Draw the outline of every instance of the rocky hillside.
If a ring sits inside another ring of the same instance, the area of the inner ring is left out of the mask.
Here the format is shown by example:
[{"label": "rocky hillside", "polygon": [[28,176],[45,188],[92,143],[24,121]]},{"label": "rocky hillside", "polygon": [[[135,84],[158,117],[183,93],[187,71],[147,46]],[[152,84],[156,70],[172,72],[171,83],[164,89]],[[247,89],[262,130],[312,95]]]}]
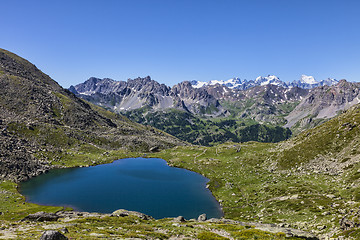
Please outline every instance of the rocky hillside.
[{"label": "rocky hillside", "polygon": [[101,108],[89,104],[78,98],[74,94],[58,85],[55,81],[38,69],[33,64],[18,56],[0,48],[0,175],[1,179],[10,178],[21,180],[39,174],[55,165],[60,165],[67,161],[76,161],[71,151],[81,151],[85,154],[97,154],[106,152],[111,155],[111,151],[119,153],[129,151],[147,151],[171,147],[183,143],[169,135],[152,128],[133,123],[124,117],[108,112]]},{"label": "rocky hillside", "polygon": [[308,130],[289,140],[279,144],[279,150],[277,157],[282,160],[278,164],[278,168],[289,168],[295,166],[313,171],[324,172],[335,175],[345,172],[352,172],[350,175],[354,174],[353,170],[357,170],[359,166],[360,154],[358,150],[360,145],[360,130],[359,126],[360,118],[360,104],[356,105],[345,111],[340,115],[313,129]]},{"label": "rocky hillside", "polygon": [[304,129],[308,128],[314,124],[318,124],[334,117],[343,111],[360,102],[359,97],[359,92],[360,84],[348,82],[345,80],[341,80],[338,84],[331,86],[324,86],[312,89],[308,94],[292,112],[286,117],[287,123],[284,127],[290,127]]}]

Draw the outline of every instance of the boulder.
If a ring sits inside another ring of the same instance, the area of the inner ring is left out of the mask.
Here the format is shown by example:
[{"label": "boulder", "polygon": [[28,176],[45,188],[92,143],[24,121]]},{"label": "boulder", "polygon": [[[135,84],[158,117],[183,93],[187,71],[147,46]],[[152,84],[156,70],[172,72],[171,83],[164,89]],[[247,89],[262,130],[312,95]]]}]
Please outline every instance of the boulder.
[{"label": "boulder", "polygon": [[201,214],[200,216],[199,214],[198,221],[206,221],[207,219],[207,215],[205,214]]},{"label": "boulder", "polygon": [[21,220],[24,221],[28,221],[26,220],[33,221],[57,221],[60,217],[55,213],[37,212],[38,213],[30,214]]},{"label": "boulder", "polygon": [[184,217],[183,216],[179,216],[173,219],[175,220],[173,221],[178,222],[185,222],[186,221]]},{"label": "boulder", "polygon": [[48,230],[47,232],[46,230],[40,238],[40,240],[67,240],[68,238],[59,232],[54,230]]},{"label": "boulder", "polygon": [[139,212],[134,211],[130,211],[122,209],[120,209],[115,211],[110,215],[115,216],[122,217],[131,216],[135,216],[140,218],[144,220],[150,220],[154,218],[150,216]]},{"label": "boulder", "polygon": [[208,219],[207,222],[216,223],[222,222],[222,219],[214,218],[210,218],[212,219]]},{"label": "boulder", "polygon": [[151,147],[149,150],[149,152],[159,152],[160,150],[158,146],[154,146],[156,147]]}]

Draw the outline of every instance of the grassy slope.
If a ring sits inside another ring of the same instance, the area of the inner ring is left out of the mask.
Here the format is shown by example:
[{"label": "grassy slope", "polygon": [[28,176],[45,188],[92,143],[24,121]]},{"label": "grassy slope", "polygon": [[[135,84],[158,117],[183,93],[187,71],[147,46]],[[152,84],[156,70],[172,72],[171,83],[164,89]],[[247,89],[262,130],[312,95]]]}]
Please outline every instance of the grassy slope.
[{"label": "grassy slope", "polygon": [[[217,199],[221,202],[226,217],[246,221],[261,221],[271,223],[285,223],[307,230],[316,229],[318,225],[325,225],[329,228],[335,227],[338,223],[338,217],[334,215],[338,209],[331,209],[331,204],[338,204],[345,207],[345,202],[352,199],[346,196],[340,200],[342,185],[336,183],[336,177],[323,174],[295,174],[291,171],[273,171],[267,168],[269,162],[268,158],[273,154],[275,144],[262,144],[253,142],[239,145],[225,144],[215,148],[196,147],[190,148],[178,147],[177,151],[171,150],[166,150],[155,156],[165,158],[174,166],[186,168],[200,173],[210,179],[209,187]],[[330,193],[336,195],[335,200],[325,196]],[[330,215],[321,215],[329,210]],[[331,185],[325,184],[332,181]],[[319,208],[324,205],[324,209]],[[241,151],[237,152],[240,147]]]}]

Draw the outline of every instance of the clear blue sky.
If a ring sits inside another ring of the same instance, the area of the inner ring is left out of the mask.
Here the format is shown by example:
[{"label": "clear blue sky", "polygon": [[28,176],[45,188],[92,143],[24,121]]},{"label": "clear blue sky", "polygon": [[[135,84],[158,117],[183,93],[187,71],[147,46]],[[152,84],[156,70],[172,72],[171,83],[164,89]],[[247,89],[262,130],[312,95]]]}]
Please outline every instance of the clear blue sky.
[{"label": "clear blue sky", "polygon": [[273,74],[288,82],[300,78],[301,74],[313,75],[318,80],[330,77],[352,81],[360,81],[360,0],[228,0],[112,0],[84,1],[56,0],[36,1],[5,0],[1,3],[0,16],[0,47],[11,51],[29,60],[64,87],[68,87],[84,81],[92,76],[103,78],[108,77],[118,80],[150,75],[153,79],[171,86],[181,81],[194,79],[204,81],[215,79],[229,79],[236,76],[248,79],[254,79],[260,75]]}]

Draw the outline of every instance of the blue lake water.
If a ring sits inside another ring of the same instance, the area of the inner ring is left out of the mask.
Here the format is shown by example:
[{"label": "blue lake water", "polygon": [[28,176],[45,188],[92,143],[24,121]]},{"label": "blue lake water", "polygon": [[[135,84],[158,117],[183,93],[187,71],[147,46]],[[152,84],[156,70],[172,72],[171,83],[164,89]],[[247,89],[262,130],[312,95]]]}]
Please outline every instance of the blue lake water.
[{"label": "blue lake water", "polygon": [[219,204],[209,190],[205,187],[208,179],[199,174],[184,169],[169,167],[165,160],[156,158],[130,158],[117,160],[113,163],[83,168],[59,169],[52,170],[47,173],[31,179],[20,184],[20,192],[25,196],[27,201],[44,205],[65,206],[70,206],[79,211],[110,213],[118,209],[124,209],[141,212],[157,218],[176,217],[181,215],[188,219],[195,218],[204,212],[209,217],[220,218],[223,214]]}]

